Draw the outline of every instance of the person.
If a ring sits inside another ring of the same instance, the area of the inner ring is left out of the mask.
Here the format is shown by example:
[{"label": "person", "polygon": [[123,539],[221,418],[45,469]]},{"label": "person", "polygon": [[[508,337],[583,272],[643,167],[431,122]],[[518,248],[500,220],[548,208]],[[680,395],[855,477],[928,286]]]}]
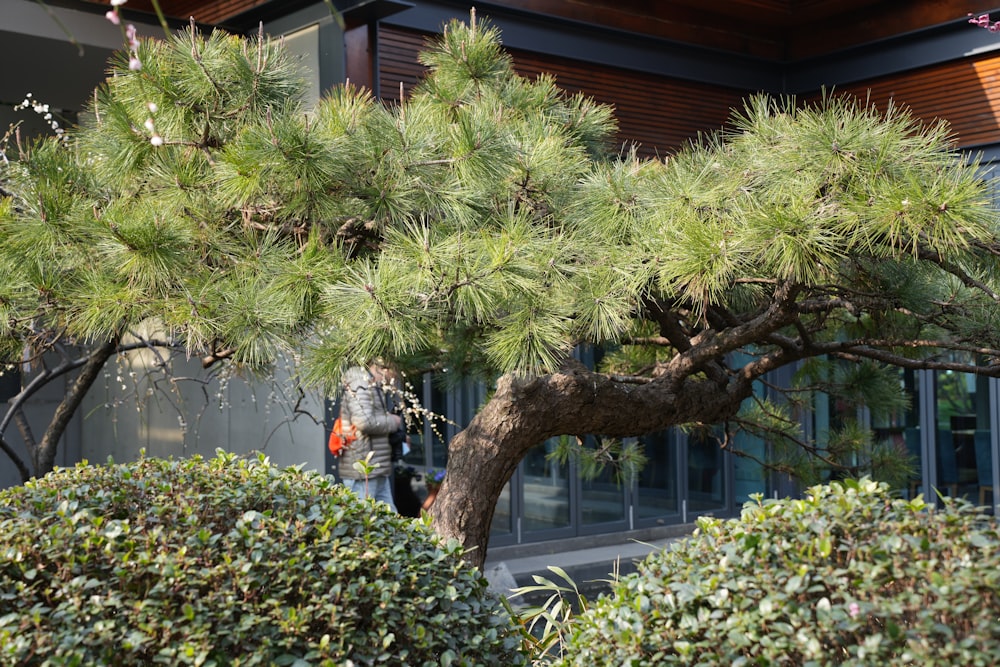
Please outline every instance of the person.
[{"label": "person", "polygon": [[[354,425],[359,437],[346,449],[340,458],[339,473],[343,483],[361,497],[373,497],[388,504],[396,512],[392,491],[392,449],[389,436],[403,428],[403,418],[392,411],[392,406],[383,388],[391,381],[391,369],[380,360],[376,360],[366,368],[359,366],[350,367],[344,374],[344,388],[341,401],[342,419]],[[364,461],[371,451],[369,464],[375,468],[368,474],[355,468],[355,462]]]}]

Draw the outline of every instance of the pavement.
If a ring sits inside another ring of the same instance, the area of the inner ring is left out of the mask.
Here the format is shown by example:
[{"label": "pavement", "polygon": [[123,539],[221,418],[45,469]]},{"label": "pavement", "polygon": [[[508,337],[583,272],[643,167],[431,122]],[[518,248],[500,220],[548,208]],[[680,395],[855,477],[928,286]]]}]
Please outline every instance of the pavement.
[{"label": "pavement", "polygon": [[513,590],[521,586],[534,585],[533,575],[543,576],[557,584],[566,585],[565,581],[548,567],[556,566],[565,571],[585,596],[591,599],[608,590],[615,573],[622,575],[635,571],[636,564],[655,550],[660,550],[689,535],[696,527],[691,523],[609,535],[591,536],[504,547],[495,547],[488,551],[484,571],[493,591],[508,598],[514,606],[537,604],[549,594],[515,595]]}]

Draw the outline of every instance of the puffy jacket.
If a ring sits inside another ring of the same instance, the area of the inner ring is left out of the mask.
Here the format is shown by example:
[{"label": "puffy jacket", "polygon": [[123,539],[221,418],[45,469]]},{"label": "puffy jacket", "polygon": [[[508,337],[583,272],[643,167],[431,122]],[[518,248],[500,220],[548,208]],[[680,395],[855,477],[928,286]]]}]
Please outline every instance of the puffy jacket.
[{"label": "puffy jacket", "polygon": [[399,428],[401,418],[390,412],[390,404],[385,394],[376,384],[374,379],[367,369],[357,366],[348,369],[344,376],[344,388],[341,400],[341,415],[345,424],[350,423],[356,427],[358,437],[340,457],[339,468],[340,477],[346,479],[364,479],[366,475],[355,470],[353,463],[363,461],[369,452],[374,452],[370,463],[377,466],[369,478],[384,477],[391,475],[392,454],[388,436]]}]

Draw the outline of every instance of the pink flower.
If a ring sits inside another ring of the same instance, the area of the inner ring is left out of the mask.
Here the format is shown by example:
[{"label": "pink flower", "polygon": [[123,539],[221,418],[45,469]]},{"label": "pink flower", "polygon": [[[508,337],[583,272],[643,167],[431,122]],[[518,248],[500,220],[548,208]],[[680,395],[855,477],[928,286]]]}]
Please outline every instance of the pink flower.
[{"label": "pink flower", "polygon": [[105,14],[105,18],[113,24],[116,25],[120,25],[120,18],[118,13],[114,10],[110,10]]},{"label": "pink flower", "polygon": [[132,55],[129,60],[129,69],[133,71],[137,71],[141,70],[142,65],[140,60],[134,55]]},{"label": "pink flower", "polygon": [[134,50],[138,48],[139,44],[137,37],[137,30],[133,24],[128,24],[125,31],[126,37],[130,48]]},{"label": "pink flower", "polygon": [[978,16],[975,16],[969,12],[969,18],[968,22],[979,27],[987,29],[991,32],[1000,32],[1000,21],[995,22],[991,22],[990,18],[988,14],[982,14]]},{"label": "pink flower", "polygon": [[860,606],[856,603],[852,602],[849,606],[849,614],[852,618],[856,618],[860,613]]}]

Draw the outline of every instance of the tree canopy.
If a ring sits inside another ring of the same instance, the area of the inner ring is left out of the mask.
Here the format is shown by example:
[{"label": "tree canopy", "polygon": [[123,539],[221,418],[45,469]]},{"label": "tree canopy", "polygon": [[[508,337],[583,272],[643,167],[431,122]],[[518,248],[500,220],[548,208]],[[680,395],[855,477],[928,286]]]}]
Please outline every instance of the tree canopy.
[{"label": "tree canopy", "polygon": [[[552,76],[529,80],[517,75],[494,27],[474,20],[452,24],[420,55],[430,74],[403,102],[389,106],[350,84],[337,87],[308,109],[298,66],[275,41],[191,32],[138,44],[141,71],[130,70],[128,51],[117,56],[79,127],[58,138],[23,143],[0,177],[0,343],[10,364],[66,342],[111,353],[153,320],[161,333],[143,344],[175,344],[207,359],[262,369],[284,352],[300,360],[303,378],[331,391],[345,366],[382,355],[416,368],[496,380],[496,390],[473,422],[449,444],[449,473],[434,511],[439,529],[483,547],[496,498],[526,449],[555,434],[637,435],[677,425],[729,423],[775,439],[796,437],[788,406],[747,400],[768,372],[807,360],[849,361],[851,371],[808,373],[810,386],[839,384],[873,406],[886,394],[880,367],[939,368],[999,375],[997,222],[982,169],[955,150],[944,123],[923,125],[901,107],[882,109],[830,95],[815,103],[753,97],[721,133],[700,137],[666,159],[644,159],[614,145],[613,109],[561,92]],[[574,366],[571,351],[583,343],[608,350],[602,369]]]}]

